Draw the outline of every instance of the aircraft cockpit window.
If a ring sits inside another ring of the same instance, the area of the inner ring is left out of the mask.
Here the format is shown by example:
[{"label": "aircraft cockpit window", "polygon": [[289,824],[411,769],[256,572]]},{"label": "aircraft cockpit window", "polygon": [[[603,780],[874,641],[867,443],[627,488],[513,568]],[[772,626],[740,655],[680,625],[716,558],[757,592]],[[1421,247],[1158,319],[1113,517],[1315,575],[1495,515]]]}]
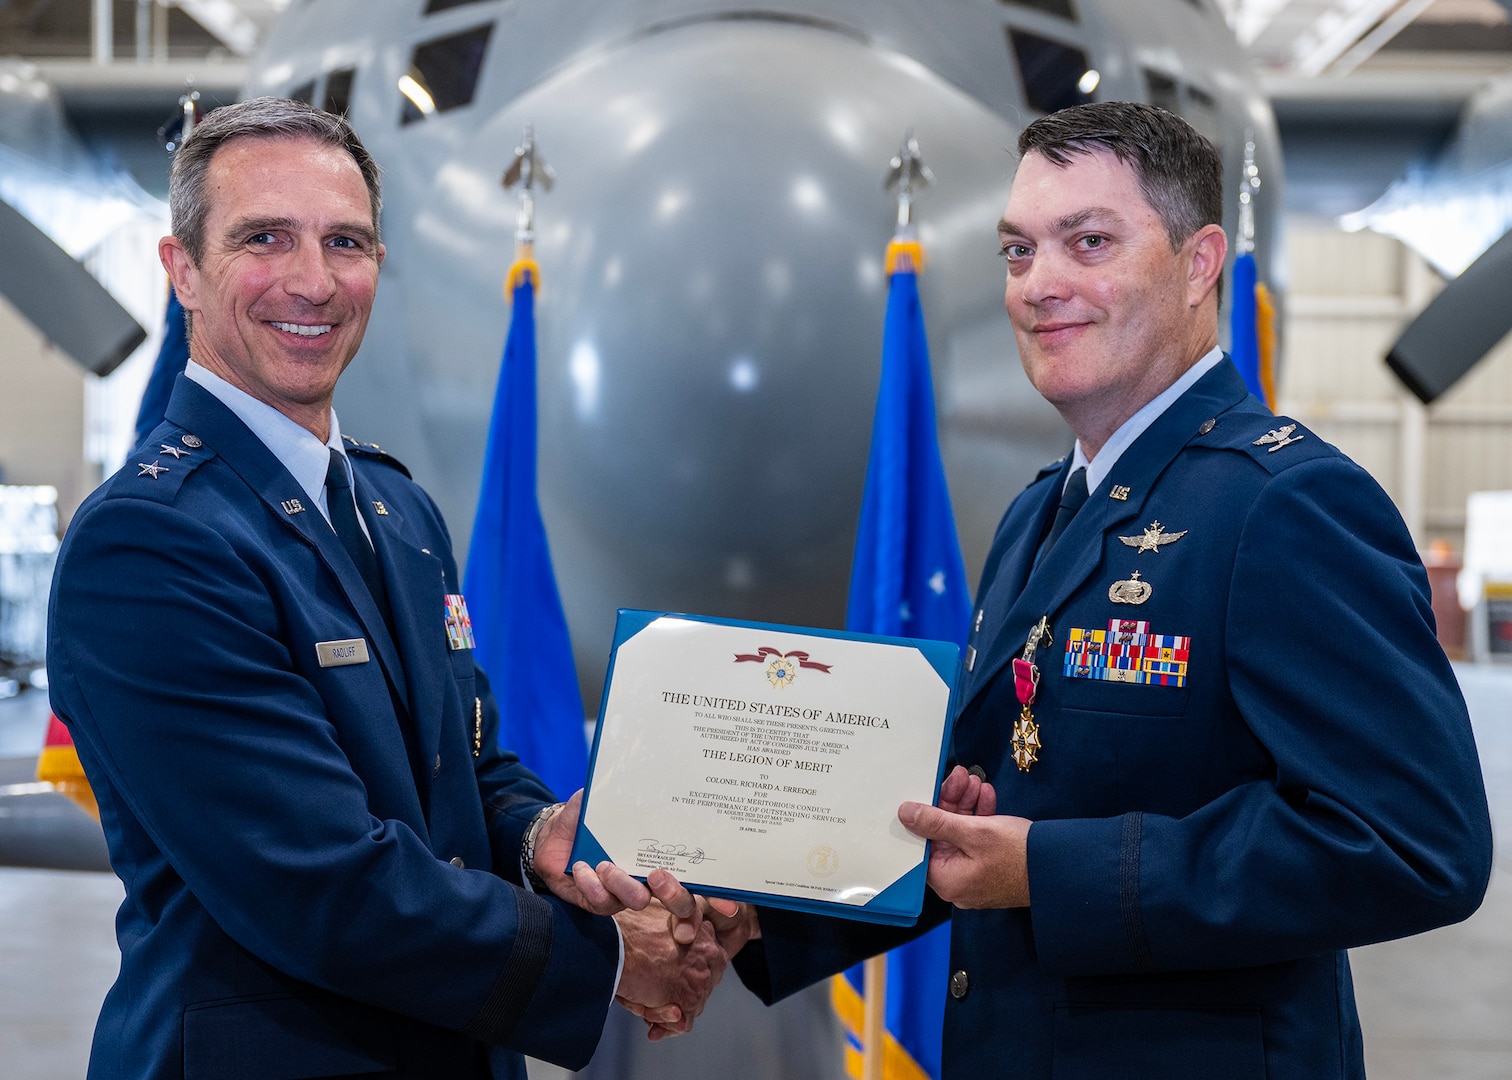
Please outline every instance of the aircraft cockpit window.
[{"label": "aircraft cockpit window", "polygon": [[414,49],[409,70],[399,81],[399,89],[404,98],[401,122],[407,125],[430,115],[470,104],[476,92],[492,29],[492,23],[420,44]]},{"label": "aircraft cockpit window", "polygon": [[427,15],[481,1],[479,0],[428,0],[422,14]]},{"label": "aircraft cockpit window", "polygon": [[290,99],[313,105],[315,96],[315,82],[313,79],[291,89],[286,96]]},{"label": "aircraft cockpit window", "polygon": [[1077,15],[1071,0],[999,0],[1004,5],[1029,8],[1077,22]]},{"label": "aircraft cockpit window", "polygon": [[1197,86],[1188,84],[1186,88],[1187,92],[1188,107],[1184,115],[1193,128],[1215,145],[1221,155],[1223,147],[1221,141],[1222,129],[1220,108],[1213,96]]},{"label": "aircraft cockpit window", "polygon": [[349,111],[351,94],[355,73],[355,68],[345,68],[332,71],[327,77],[322,107],[325,111],[342,115],[346,115]]},{"label": "aircraft cockpit window", "polygon": [[1009,26],[1007,32],[1011,50],[1016,58],[1025,99],[1030,108],[1043,113],[1090,102],[1097,80],[1086,53],[1081,49]]},{"label": "aircraft cockpit window", "polygon": [[1182,115],[1179,86],[1174,78],[1161,72],[1146,68],[1143,72],[1150,103],[1168,112],[1178,115]]}]

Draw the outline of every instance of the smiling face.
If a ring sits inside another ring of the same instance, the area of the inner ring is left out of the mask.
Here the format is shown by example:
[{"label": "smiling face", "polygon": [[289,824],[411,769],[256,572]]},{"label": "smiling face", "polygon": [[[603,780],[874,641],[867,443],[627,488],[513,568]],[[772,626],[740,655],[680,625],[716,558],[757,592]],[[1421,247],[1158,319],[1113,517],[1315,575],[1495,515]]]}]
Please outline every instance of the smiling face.
[{"label": "smiling face", "polygon": [[205,185],[209,208],[205,223],[204,253],[197,267],[176,237],[165,237],[158,249],[182,305],[192,314],[190,352],[196,362],[325,439],[329,433],[329,410],[337,380],[359,348],[371,310],[384,249],[378,242],[369,195],[357,164],[345,150],[313,139],[246,137],[226,143],[211,159]]},{"label": "smiling face", "polygon": [[1090,458],[1123,422],[1170,385],[1217,343],[1216,281],[1226,253],[1226,240],[1219,225],[1203,226],[1174,251],[1163,222],[1141,193],[1134,169],[1106,149],[1074,154],[1060,167],[1038,153],[1029,152],[1020,163],[998,234],[1008,266],[1005,304],[1012,321],[1024,369],[1032,385],[1061,412]]}]

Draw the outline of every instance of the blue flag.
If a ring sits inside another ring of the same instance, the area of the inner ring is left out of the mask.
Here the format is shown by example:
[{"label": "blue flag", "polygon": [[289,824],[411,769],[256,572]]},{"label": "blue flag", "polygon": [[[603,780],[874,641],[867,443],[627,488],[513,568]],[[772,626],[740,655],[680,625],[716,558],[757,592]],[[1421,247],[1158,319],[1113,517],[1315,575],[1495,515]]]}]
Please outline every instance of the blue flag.
[{"label": "blue flag", "polygon": [[490,679],[499,705],[501,745],[513,751],[563,799],[582,786],[587,770],[584,712],[567,628],[537,498],[536,353],[533,274],[519,274],[513,292],[513,312],[499,375],[465,577],[465,587],[476,644],[475,659]]},{"label": "blue flag", "polygon": [[[929,355],[915,271],[900,268],[891,278],[882,349],[882,370],[850,586],[847,626],[852,631],[952,641],[963,647],[968,634],[971,603],[939,448]],[[885,1077],[939,1077],[949,954],[948,924],[888,955],[886,1026],[890,1037],[912,1060],[904,1060],[892,1046],[883,1052]],[[865,992],[861,966],[846,972],[846,980],[857,994]]]},{"label": "blue flag", "polygon": [[1257,319],[1257,269],[1253,254],[1246,252],[1235,258],[1233,270],[1230,355],[1251,394],[1263,401],[1268,400],[1261,379],[1261,357]]},{"label": "blue flag", "polygon": [[184,310],[170,285],[166,312],[164,334],[156,361],[144,391],[135,424],[134,446],[140,446],[163,419],[176,377],[185,370],[190,355]]}]

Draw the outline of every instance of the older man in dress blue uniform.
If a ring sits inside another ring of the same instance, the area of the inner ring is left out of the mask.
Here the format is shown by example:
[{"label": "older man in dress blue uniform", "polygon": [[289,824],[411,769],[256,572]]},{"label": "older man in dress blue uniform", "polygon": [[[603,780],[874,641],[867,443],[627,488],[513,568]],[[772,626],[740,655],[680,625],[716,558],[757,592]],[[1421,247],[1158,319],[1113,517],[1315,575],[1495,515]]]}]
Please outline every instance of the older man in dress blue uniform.
[{"label": "older man in dress blue uniform", "polygon": [[[1361,1078],[1364,1054],[1345,949],[1461,920],[1475,910],[1488,883],[1491,842],[1487,807],[1467,711],[1435,634],[1425,573],[1399,514],[1366,472],[1296,422],[1270,414],[1216,346],[1219,282],[1225,255],[1219,155],[1182,120],[1149,106],[1103,102],[1050,115],[1028,126],[1000,235],[1007,266],[1006,303],[1028,379],[1061,413],[1077,438],[1073,455],[1044,471],[1009,507],[988,557],[977,601],[949,774],[937,807],[904,804],[903,825],[933,841],[928,881],[938,898],[920,925],[953,922],[943,1049],[947,1078]],[[766,909],[725,928],[727,947],[759,934],[735,962],[746,982],[770,1000],[893,943],[883,932]]]},{"label": "older man in dress blue uniform", "polygon": [[524,1077],[523,1052],[576,1068],[589,1060],[614,995],[651,1007],[659,1035],[688,1026],[725,962],[680,885],[653,877],[656,895],[685,917],[675,944],[647,889],[613,868],[565,870],[578,799],[562,810],[541,782],[497,743],[497,707],[478,668],[448,534],[435,505],[392,457],[343,437],[331,404],[337,380],[358,349],[372,305],[380,266],[378,170],[344,120],[286,100],[260,99],[214,112],[177,153],[170,192],[174,229],[159,251],[190,321],[191,365],[175,387],[165,421],[78,512],[61,551],[52,599],[49,659],[53,706],[70,728],[99,804],[113,865],[127,889],[117,922],[122,968],[102,1007],[89,1068],[91,1078]]}]

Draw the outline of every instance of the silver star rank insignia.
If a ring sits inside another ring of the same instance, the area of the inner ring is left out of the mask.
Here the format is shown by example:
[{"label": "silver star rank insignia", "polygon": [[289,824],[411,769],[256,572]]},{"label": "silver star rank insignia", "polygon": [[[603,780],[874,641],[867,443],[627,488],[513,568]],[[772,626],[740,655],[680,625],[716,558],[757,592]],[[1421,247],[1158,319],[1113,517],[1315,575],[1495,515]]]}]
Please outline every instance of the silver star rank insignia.
[{"label": "silver star rank insignia", "polygon": [[1306,436],[1300,435],[1293,437],[1292,432],[1298,427],[1295,422],[1270,431],[1255,441],[1252,445],[1270,447],[1268,452],[1273,453],[1288,445],[1302,440]]},{"label": "silver star rank insignia", "polygon": [[189,455],[189,452],[180,447],[164,444],[160,444],[160,453],[173,456],[176,460]]},{"label": "silver star rank insignia", "polygon": [[1153,551],[1158,553],[1160,545],[1174,543],[1186,535],[1188,530],[1173,533],[1163,532],[1161,522],[1155,521],[1139,536],[1120,536],[1119,538],[1125,545],[1136,548],[1140,552]]},{"label": "silver star rank insignia", "polygon": [[138,476],[148,476],[154,479],[159,478],[160,474],[165,473],[169,471],[167,467],[161,466],[156,460],[150,464],[142,463],[138,463],[140,471]]}]

